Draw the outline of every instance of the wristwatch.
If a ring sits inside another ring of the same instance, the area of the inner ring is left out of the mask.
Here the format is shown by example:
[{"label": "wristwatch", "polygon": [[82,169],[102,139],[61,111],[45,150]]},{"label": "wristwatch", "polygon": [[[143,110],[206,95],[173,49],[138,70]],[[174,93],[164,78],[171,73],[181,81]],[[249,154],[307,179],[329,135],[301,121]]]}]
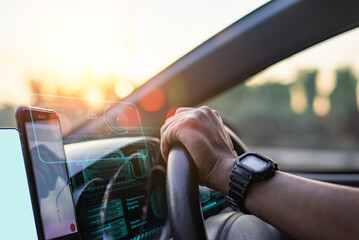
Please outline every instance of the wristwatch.
[{"label": "wristwatch", "polygon": [[269,158],[260,154],[251,152],[247,152],[238,157],[235,162],[230,178],[228,195],[227,200],[231,206],[235,209],[240,211],[246,214],[250,214],[244,205],[245,198],[250,184],[254,182],[262,181],[271,178],[274,174],[277,169],[278,171],[278,166],[276,162]]}]

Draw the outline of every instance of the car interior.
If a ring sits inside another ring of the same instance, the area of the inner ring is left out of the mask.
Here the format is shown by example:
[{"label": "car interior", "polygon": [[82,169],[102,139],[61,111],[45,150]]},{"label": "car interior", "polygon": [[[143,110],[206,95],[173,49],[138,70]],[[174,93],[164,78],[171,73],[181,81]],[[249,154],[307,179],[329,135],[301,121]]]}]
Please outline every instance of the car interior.
[{"label": "car interior", "polygon": [[[71,180],[78,224],[82,239],[294,239],[254,215],[247,215],[231,209],[224,194],[198,184],[197,170],[187,150],[180,144],[174,145],[167,163],[163,160],[160,149],[160,127],[180,107],[196,107],[207,105],[220,113],[238,155],[250,151],[256,151],[267,155],[276,160],[280,170],[308,178],[348,186],[359,187],[359,153],[357,145],[359,126],[359,88],[357,82],[359,78],[358,58],[351,58],[342,65],[339,55],[350,47],[334,49],[332,42],[352,43],[351,52],[356,52],[359,39],[359,16],[354,9],[359,9],[359,2],[354,0],[342,1],[331,0],[327,1],[275,0],[266,3],[238,20],[201,44],[158,73],[126,97],[113,101],[95,99],[90,102],[78,97],[48,95],[36,92],[29,97],[28,106],[55,109],[60,119],[69,176]],[[322,63],[328,70],[337,57],[340,69],[331,69],[333,73],[330,78],[323,75],[324,71],[302,67],[295,62],[304,56],[315,61],[320,54],[334,58]],[[290,82],[272,81],[276,69],[284,75],[291,64],[303,70],[290,77]],[[336,79],[336,85],[330,90],[320,90],[319,77],[325,88],[327,78]]]}]

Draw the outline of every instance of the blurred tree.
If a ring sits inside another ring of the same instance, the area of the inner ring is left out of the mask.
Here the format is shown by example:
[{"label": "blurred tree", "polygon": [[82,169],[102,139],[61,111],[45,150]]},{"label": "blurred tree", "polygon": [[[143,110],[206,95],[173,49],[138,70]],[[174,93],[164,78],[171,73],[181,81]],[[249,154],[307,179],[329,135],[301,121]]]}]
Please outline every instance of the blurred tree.
[{"label": "blurred tree", "polygon": [[331,111],[337,118],[342,116],[346,117],[350,115],[354,116],[358,114],[357,100],[356,95],[356,88],[357,80],[354,75],[350,68],[341,68],[336,70],[336,86],[334,90],[330,96],[331,107]]},{"label": "blurred tree", "polygon": [[316,95],[317,91],[316,90],[316,82],[317,70],[303,70],[305,71],[300,71],[298,74],[298,79],[296,82],[300,84],[303,84],[305,91],[307,105],[306,112],[310,114],[314,113],[313,112],[313,105],[314,99]]},{"label": "blurred tree", "polygon": [[357,103],[357,99],[356,90],[357,80],[353,72],[350,68],[341,68],[336,70],[336,86],[334,90],[330,96],[331,108],[331,119],[334,123],[336,133],[336,137],[343,140],[342,146],[343,145],[346,147],[352,147],[358,143],[353,140],[358,138],[359,128],[359,115]]},{"label": "blurred tree", "polygon": [[291,112],[290,99],[290,85],[285,85],[278,83],[268,83],[257,87],[253,89],[255,96],[253,96],[255,100],[254,104],[256,104],[262,107],[261,111],[264,113],[273,113],[281,115],[286,115]]}]

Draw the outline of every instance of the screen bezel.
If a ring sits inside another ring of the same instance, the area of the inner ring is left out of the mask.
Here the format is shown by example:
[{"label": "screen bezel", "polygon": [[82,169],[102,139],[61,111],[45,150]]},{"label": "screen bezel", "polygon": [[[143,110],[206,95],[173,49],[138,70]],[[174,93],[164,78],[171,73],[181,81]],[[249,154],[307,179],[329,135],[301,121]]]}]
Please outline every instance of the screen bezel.
[{"label": "screen bezel", "polygon": [[[32,123],[37,120],[46,120],[51,118],[54,119],[54,115],[59,122],[58,116],[55,111],[46,109],[36,108],[22,107],[22,106],[16,109],[16,116],[17,124],[20,135],[24,157],[27,176],[30,192],[37,233],[39,240],[45,240],[44,229],[40,212],[40,206],[38,197],[38,193],[36,188],[35,177],[33,166],[32,162],[33,163],[29,148],[28,138],[26,130],[26,122],[31,122]],[[80,235],[78,221],[77,222],[75,203],[74,203],[72,186],[71,179],[68,174],[69,185],[73,204],[73,209],[75,217],[77,232],[51,239],[52,240],[75,239],[80,239]],[[68,172],[68,168],[66,162],[64,162],[67,174]]]}]

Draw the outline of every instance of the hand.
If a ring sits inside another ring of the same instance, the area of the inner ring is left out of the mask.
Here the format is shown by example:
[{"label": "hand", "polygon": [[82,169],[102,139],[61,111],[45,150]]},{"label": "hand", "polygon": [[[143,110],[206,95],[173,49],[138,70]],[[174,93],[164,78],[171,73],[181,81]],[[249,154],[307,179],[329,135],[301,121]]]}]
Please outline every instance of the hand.
[{"label": "hand", "polygon": [[227,194],[230,174],[237,155],[233,147],[233,144],[227,132],[226,132],[221,118],[217,111],[211,109],[208,107],[204,106],[199,108],[179,108],[174,116],[166,120],[165,124],[161,127],[161,152],[166,163],[171,146],[178,141],[185,146],[196,164],[199,176],[199,183]]}]

